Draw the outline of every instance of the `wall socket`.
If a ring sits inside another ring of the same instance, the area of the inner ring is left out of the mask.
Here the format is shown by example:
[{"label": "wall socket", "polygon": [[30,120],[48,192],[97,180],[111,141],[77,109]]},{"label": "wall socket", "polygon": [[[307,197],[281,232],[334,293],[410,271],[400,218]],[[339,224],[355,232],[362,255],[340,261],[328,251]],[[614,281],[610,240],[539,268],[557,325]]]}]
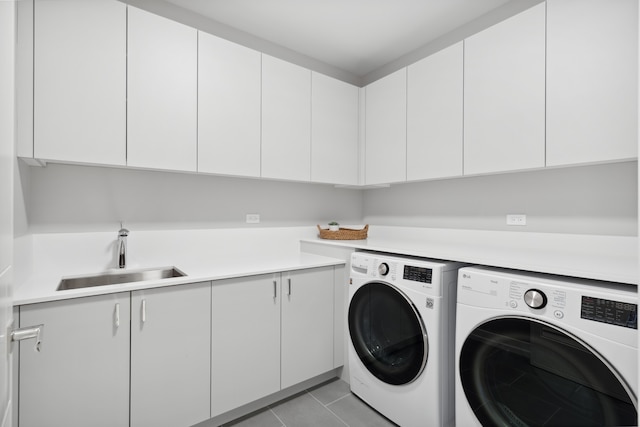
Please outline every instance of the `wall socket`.
[{"label": "wall socket", "polygon": [[249,224],[255,224],[260,223],[260,214],[246,214],[246,223]]},{"label": "wall socket", "polygon": [[525,226],[526,224],[526,215],[524,214],[507,214],[506,217],[506,225]]}]

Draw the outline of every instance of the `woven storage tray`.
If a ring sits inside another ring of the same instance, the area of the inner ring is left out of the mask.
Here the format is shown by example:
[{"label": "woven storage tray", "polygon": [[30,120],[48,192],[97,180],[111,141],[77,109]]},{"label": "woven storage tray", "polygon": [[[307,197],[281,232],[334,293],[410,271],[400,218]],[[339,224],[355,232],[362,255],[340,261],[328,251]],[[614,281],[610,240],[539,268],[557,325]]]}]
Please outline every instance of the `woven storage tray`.
[{"label": "woven storage tray", "polygon": [[328,229],[322,229],[319,224],[317,226],[319,233],[320,238],[324,239],[339,240],[363,240],[367,238],[368,229],[369,225],[368,224],[362,229],[357,230],[355,229],[341,228],[337,231],[331,231]]}]

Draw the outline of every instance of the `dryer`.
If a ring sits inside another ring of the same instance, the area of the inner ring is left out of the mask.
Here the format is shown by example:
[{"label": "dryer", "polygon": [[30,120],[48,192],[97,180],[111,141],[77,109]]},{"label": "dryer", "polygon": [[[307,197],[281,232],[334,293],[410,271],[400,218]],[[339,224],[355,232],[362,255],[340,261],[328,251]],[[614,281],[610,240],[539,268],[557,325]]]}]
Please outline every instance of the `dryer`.
[{"label": "dryer", "polygon": [[490,425],[518,426],[533,425],[556,426],[560,425],[599,426],[637,425],[638,360],[637,286],[583,280],[483,267],[466,267],[459,270],[456,329],[456,405],[456,421],[459,426]]},{"label": "dryer", "polygon": [[348,354],[351,390],[354,394],[392,421],[404,427],[421,426],[453,426],[454,407],[453,396],[454,366],[453,368],[455,305],[457,270],[463,264],[376,253],[356,252],[351,257],[351,277],[349,289],[348,325],[350,336]]}]

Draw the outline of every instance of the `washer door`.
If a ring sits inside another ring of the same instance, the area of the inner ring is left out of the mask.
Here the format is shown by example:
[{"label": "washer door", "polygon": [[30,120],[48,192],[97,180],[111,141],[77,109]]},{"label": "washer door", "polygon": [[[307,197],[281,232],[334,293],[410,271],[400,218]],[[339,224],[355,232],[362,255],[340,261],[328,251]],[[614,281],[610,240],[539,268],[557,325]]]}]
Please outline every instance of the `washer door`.
[{"label": "washer door", "polygon": [[500,318],[486,323],[475,329],[464,342],[460,356],[460,378],[468,403],[483,426],[521,426],[534,425],[557,426],[616,426],[637,425],[637,415],[635,398],[610,365],[597,356],[595,352],[566,333],[548,324],[529,319],[517,318]]},{"label": "washer door", "polygon": [[348,321],[351,340],[357,354],[364,365],[375,377],[388,384],[399,385],[410,383],[420,375],[426,365],[428,350],[428,342],[425,328],[421,317],[411,300],[400,290],[392,285],[380,282],[370,282],[359,288],[353,295],[349,306]]}]

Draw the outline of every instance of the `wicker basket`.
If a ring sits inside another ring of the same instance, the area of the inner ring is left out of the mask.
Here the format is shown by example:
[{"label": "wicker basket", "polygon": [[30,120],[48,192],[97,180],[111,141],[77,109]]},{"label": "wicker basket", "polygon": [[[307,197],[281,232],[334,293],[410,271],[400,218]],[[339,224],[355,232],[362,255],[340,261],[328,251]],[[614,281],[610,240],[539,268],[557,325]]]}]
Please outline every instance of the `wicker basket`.
[{"label": "wicker basket", "polygon": [[320,238],[324,239],[337,240],[363,240],[367,238],[368,229],[369,225],[367,224],[363,229],[357,230],[355,229],[341,228],[337,231],[332,231],[328,229],[322,229],[319,224],[317,226],[319,233]]}]

